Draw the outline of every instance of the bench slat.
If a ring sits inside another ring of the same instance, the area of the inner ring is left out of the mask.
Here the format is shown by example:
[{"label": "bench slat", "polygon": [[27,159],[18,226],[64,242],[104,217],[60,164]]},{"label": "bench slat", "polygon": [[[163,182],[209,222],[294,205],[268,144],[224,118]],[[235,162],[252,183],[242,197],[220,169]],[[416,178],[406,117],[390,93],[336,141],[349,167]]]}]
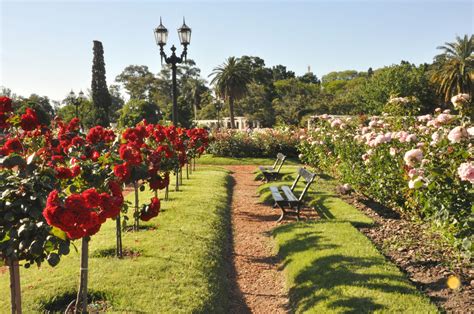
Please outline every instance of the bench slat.
[{"label": "bench slat", "polygon": [[269,166],[267,167],[263,166],[259,166],[259,170],[263,172],[273,172],[275,171],[273,167]]},{"label": "bench slat", "polygon": [[300,201],[298,199],[293,193],[290,187],[286,186],[282,186],[281,189],[284,193],[288,201],[292,202],[296,202]]},{"label": "bench slat", "polygon": [[273,197],[275,201],[276,202],[280,202],[284,201],[284,199],[281,194],[277,187],[275,186],[271,186],[270,189]]}]

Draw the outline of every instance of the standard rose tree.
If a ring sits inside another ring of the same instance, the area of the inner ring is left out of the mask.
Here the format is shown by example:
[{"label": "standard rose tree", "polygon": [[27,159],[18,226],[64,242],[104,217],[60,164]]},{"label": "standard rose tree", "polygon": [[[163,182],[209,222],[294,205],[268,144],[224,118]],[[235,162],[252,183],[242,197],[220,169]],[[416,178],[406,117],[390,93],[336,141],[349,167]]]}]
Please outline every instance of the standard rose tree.
[{"label": "standard rose tree", "polygon": [[60,183],[59,188],[54,190],[49,194],[43,214],[49,224],[65,232],[70,240],[82,239],[81,257],[80,284],[75,306],[76,312],[87,312],[87,306],[88,247],[91,236],[97,233],[104,222],[109,218],[114,218],[118,216],[123,204],[123,198],[121,185],[116,180],[113,173],[114,157],[112,153],[115,133],[100,126],[92,127],[86,137],[79,132],[79,120],[73,119],[69,124],[57,123],[56,138],[52,138],[49,142],[49,150],[52,154],[50,165],[53,169],[57,179]]},{"label": "standard rose tree", "polygon": [[13,114],[12,101],[6,97],[0,97],[0,193],[2,197],[0,201],[0,259],[8,264],[10,272],[12,299],[12,312],[21,313],[21,301],[19,275],[19,262],[28,267],[33,264],[39,265],[45,260],[52,266],[56,266],[60,260],[60,256],[69,253],[69,241],[64,233],[46,223],[42,213],[49,192],[55,187],[57,182],[54,169],[49,166],[50,153],[47,147],[51,132],[46,126],[39,125],[35,112],[28,108],[25,113],[18,115]]}]

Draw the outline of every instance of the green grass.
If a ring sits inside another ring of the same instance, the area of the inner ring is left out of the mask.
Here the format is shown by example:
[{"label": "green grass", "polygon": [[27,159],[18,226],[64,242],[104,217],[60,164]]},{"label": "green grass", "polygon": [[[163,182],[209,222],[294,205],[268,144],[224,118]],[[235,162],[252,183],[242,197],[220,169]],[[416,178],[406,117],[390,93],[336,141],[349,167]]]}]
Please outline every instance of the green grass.
[{"label": "green grass", "polygon": [[[409,313],[435,313],[438,309],[410,283],[394,264],[388,261],[384,257],[364,235],[357,230],[354,226],[370,226],[374,222],[355,208],[342,200],[333,193],[336,181],[322,174],[314,182],[308,194],[307,203],[310,207],[314,207],[322,218],[317,221],[291,223],[276,228],[273,232],[278,253],[285,271],[292,309],[298,313],[366,313],[370,312]],[[268,190],[268,185],[292,185],[297,167],[288,167],[282,170],[282,181],[262,185],[259,189],[262,201],[271,202],[271,194]],[[297,186],[297,192],[303,188],[303,182]]]},{"label": "green grass", "polygon": [[[212,168],[205,168],[194,172],[189,180],[184,180],[180,192],[170,192],[170,201],[162,203],[163,212],[145,225],[155,229],[124,233],[123,241],[124,249],[130,249],[142,253],[139,257],[120,260],[110,257],[99,257],[104,251],[113,249],[115,244],[114,221],[107,222],[90,243],[89,287],[91,291],[105,296],[112,306],[111,310],[119,312],[148,312],[191,313],[226,312],[228,304],[228,284],[225,269],[225,257],[228,252],[228,229],[230,225],[229,207],[231,183],[227,170]],[[79,254],[73,250],[70,254],[62,259],[59,265],[53,268],[45,264],[42,268],[21,269],[21,279],[24,313],[44,311],[44,305],[64,295],[74,293],[77,289],[79,274]],[[9,288],[8,273],[0,274],[0,313],[9,312]],[[140,200],[147,200],[151,195],[151,191],[143,191]],[[131,200],[133,192],[126,197]]]},{"label": "green grass", "polygon": [[[206,165],[273,165],[277,157],[273,158],[258,158],[244,157],[240,158],[226,157],[220,157],[214,156],[210,154],[206,154],[197,159],[197,164]],[[294,165],[299,162],[295,159],[288,159],[285,161],[285,165]]]}]

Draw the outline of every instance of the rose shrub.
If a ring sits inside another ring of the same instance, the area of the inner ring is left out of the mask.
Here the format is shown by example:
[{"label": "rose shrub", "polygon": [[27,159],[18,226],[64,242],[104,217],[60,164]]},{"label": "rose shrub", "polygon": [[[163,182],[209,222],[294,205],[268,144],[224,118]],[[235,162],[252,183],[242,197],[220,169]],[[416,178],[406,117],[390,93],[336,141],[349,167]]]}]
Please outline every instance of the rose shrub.
[{"label": "rose shrub", "polygon": [[11,98],[0,97],[0,192],[2,196],[0,200],[0,259],[16,260],[25,261],[24,266],[28,267],[32,264],[40,265],[46,259],[51,266],[57,265],[61,255],[69,253],[69,241],[63,232],[56,228],[49,226],[42,214],[49,192],[57,186],[57,181],[54,169],[49,166],[51,158],[47,146],[52,132],[48,127],[40,125],[34,111],[28,108],[25,113],[18,115],[13,114]]},{"label": "rose shrub", "polygon": [[473,151],[473,127],[468,117],[461,115],[455,115],[437,110],[437,114],[417,117],[390,117],[386,115],[381,117],[355,117],[335,118],[324,115],[317,117],[316,126],[299,145],[302,161],[332,174],[365,195],[400,211],[409,217],[417,218],[428,221],[441,228],[448,237],[468,255],[472,253],[474,223],[473,208],[473,182],[474,178]]},{"label": "rose shrub", "polygon": [[296,147],[303,131],[299,130],[283,129],[255,129],[250,132],[229,129],[215,130],[211,135],[208,152],[216,156],[229,157],[267,157],[274,158],[278,153],[282,153],[288,157],[295,157],[299,154]]}]

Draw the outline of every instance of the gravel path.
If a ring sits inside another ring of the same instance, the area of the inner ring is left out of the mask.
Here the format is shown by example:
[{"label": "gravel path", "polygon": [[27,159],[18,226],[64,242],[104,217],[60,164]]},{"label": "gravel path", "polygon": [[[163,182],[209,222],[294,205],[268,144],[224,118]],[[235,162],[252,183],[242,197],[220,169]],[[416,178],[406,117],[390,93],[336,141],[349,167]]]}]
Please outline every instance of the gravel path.
[{"label": "gravel path", "polygon": [[232,200],[233,253],[232,255],[234,270],[233,269],[235,283],[231,307],[231,313],[288,313],[288,297],[284,285],[284,276],[279,267],[277,258],[274,253],[270,232],[276,225],[275,221],[279,218],[278,211],[259,202],[256,190],[260,183],[254,180],[253,170],[256,166],[227,166],[226,168],[233,172],[234,186]]}]

